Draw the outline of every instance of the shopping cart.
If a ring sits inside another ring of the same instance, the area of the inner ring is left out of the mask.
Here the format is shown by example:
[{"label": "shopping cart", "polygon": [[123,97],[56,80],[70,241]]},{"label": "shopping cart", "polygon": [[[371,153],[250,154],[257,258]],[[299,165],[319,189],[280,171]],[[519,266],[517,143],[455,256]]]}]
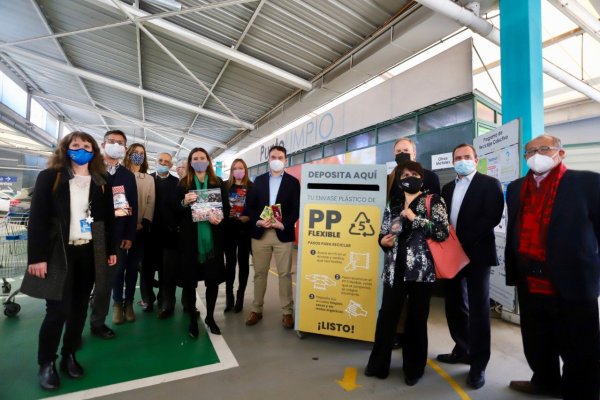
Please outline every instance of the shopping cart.
[{"label": "shopping cart", "polygon": [[9,214],[4,218],[0,220],[0,278],[2,282],[0,297],[7,297],[3,303],[4,307],[4,315],[11,317],[16,316],[19,312],[21,308],[14,300],[19,291],[18,289],[11,294],[12,285],[9,279],[23,276],[27,265],[27,235],[28,215],[13,215]]}]

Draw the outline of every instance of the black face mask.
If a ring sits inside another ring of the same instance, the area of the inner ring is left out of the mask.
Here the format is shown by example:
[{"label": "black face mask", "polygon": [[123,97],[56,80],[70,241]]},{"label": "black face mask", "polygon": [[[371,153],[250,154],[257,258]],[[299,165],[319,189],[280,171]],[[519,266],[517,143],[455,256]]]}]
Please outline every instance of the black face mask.
[{"label": "black face mask", "polygon": [[423,181],[421,178],[419,178],[411,176],[400,180],[399,186],[401,190],[405,191],[406,193],[413,194],[417,193],[421,189]]},{"label": "black face mask", "polygon": [[399,165],[404,162],[409,161],[410,161],[410,154],[408,153],[398,153],[395,157],[395,162]]}]

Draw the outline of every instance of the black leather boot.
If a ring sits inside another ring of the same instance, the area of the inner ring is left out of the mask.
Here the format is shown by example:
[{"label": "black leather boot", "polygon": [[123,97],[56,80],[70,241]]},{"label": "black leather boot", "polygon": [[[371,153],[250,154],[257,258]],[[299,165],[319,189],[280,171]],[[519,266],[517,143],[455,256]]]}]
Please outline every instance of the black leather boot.
[{"label": "black leather boot", "polygon": [[70,377],[76,379],[80,378],[84,375],[84,371],[81,365],[77,361],[74,353],[63,355],[60,364],[60,370],[65,373]]},{"label": "black leather boot", "polygon": [[234,309],[234,300],[233,289],[226,289],[226,306],[224,310],[224,312],[228,312]]},{"label": "black leather boot", "polygon": [[211,318],[207,317],[206,319],[205,317],[205,323],[208,327],[211,333],[218,335],[221,335],[221,333],[220,329],[213,318]]},{"label": "black leather boot", "polygon": [[199,315],[194,312],[190,313],[190,320],[188,329],[188,333],[191,338],[197,338],[199,334],[199,330],[198,321]]},{"label": "black leather boot", "polygon": [[54,361],[40,365],[39,376],[39,382],[42,388],[46,390],[55,390],[59,388],[60,384],[60,379],[55,366],[55,362]]},{"label": "black leather boot", "polygon": [[234,307],[234,313],[238,313],[242,311],[243,310],[244,296],[244,292],[240,292],[238,289],[236,300]]}]

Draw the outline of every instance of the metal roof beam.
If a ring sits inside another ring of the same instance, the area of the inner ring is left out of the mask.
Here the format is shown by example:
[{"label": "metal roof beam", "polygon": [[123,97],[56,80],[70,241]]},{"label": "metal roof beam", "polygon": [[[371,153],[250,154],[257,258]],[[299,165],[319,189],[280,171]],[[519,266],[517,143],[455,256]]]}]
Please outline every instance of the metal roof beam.
[{"label": "metal roof beam", "polygon": [[[500,30],[496,28],[493,24],[476,15],[471,11],[458,5],[450,0],[416,0],[421,4],[434,11],[442,14],[453,20],[458,22],[500,47]],[[600,103],[600,91],[571,75],[547,60],[543,58],[543,72],[576,91],[577,91]]]},{"label": "metal roof beam", "polygon": [[40,62],[47,67],[70,73],[89,80],[131,93],[138,95],[187,111],[200,114],[210,119],[217,120],[232,125],[247,129],[254,129],[254,125],[248,122],[240,121],[226,115],[199,107],[177,99],[155,92],[144,89],[95,73],[79,68],[68,65],[30,51],[25,50],[15,47],[5,49],[5,52],[17,54],[30,59]]},{"label": "metal roof beam", "polygon": [[[298,77],[286,71],[260,60],[228,47],[190,31],[175,24],[161,19],[155,19],[145,22],[168,33],[189,44],[197,46],[211,53],[231,60],[246,66],[254,70],[262,73],[270,77],[307,91],[312,89],[312,83],[304,79]],[[145,17],[151,14],[135,8],[124,3],[122,7],[135,17]],[[118,9],[119,7],[110,0],[97,0],[98,2]]]},{"label": "metal roof beam", "polygon": [[[178,16],[194,12],[203,11],[226,7],[228,6],[259,1],[260,0],[229,0],[214,4],[205,4],[197,6],[193,6],[182,10],[165,12],[154,14],[149,14],[143,17],[135,18],[134,21],[142,22],[154,19]],[[78,30],[37,36],[5,43],[0,43],[0,48],[5,47],[18,45],[44,39],[53,39],[101,30],[105,30],[116,27],[128,25],[132,24],[132,21],[126,20],[127,21],[122,21]]]},{"label": "metal roof beam", "polygon": [[209,145],[221,148],[226,148],[225,144],[216,140],[197,135],[190,134],[188,129],[186,134],[183,129],[179,129],[157,123],[143,121],[133,117],[119,113],[85,104],[61,97],[48,94],[37,91],[32,91],[32,96],[56,103],[77,108],[99,114],[111,118],[132,123],[137,127],[147,129],[160,129],[161,133],[173,136],[205,143]]},{"label": "metal roof beam", "polygon": [[576,0],[546,0],[578,26],[580,27],[594,39],[600,42],[600,22],[596,17],[591,14]]}]

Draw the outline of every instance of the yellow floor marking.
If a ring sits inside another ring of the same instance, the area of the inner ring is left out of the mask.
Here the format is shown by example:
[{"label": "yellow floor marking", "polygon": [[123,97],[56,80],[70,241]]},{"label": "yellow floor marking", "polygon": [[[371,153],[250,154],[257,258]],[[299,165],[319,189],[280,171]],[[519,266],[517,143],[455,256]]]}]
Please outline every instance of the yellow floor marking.
[{"label": "yellow floor marking", "polygon": [[468,395],[458,383],[450,376],[438,365],[430,359],[428,359],[427,364],[443,378],[447,381],[450,386],[455,390],[462,400],[472,400]]},{"label": "yellow floor marking", "polygon": [[348,391],[352,391],[361,386],[361,385],[356,384],[357,369],[352,367],[346,367],[344,372],[344,376],[342,380],[336,380],[339,386],[341,386],[344,390]]}]

